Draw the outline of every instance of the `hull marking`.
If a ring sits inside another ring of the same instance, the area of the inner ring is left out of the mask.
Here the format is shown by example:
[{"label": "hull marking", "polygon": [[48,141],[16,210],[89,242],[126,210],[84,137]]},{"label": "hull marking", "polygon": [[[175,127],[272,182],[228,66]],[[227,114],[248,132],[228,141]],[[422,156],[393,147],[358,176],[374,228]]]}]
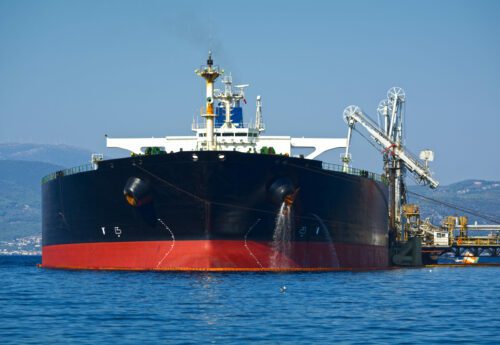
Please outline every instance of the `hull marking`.
[{"label": "hull marking", "polygon": [[261,220],[261,218],[258,218],[256,222],[252,225],[246,233],[244,239],[244,245],[245,247],[253,258],[254,258],[256,262],[260,267],[261,268],[263,268],[263,266],[256,256],[253,253],[250,249],[248,245],[247,240],[249,234],[253,229]]},{"label": "hull marking", "polygon": [[169,249],[158,263],[156,267],[156,268],[160,267],[163,262],[171,252],[173,250],[175,243],[175,237],[173,233],[169,227],[159,218],[158,217],[158,221],[165,227],[165,229],[169,231],[172,238],[172,243]]}]

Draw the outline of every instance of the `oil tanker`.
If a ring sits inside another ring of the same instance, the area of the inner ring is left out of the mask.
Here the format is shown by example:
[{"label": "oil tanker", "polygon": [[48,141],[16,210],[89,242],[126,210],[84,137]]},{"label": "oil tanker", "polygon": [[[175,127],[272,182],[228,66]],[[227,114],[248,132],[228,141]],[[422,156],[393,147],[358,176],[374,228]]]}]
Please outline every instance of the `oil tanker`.
[{"label": "oil tanker", "polygon": [[[102,155],[93,155],[91,163],[84,166],[55,172],[42,179],[42,266],[48,268],[122,270],[284,271],[385,269],[389,266],[388,239],[388,188],[380,176],[367,171],[323,162],[316,157],[329,150],[346,147],[348,138],[294,138],[287,136],[265,136],[261,97],[257,96],[255,120],[246,124],[243,115],[246,85],[233,85],[231,75],[223,75],[221,90],[214,88],[215,80],[225,72],[214,64],[210,53],[207,62],[194,72],[206,81],[206,103],[192,124],[193,136],[169,136],[161,138],[106,138],[108,147],[130,150],[130,157],[104,160]],[[304,147],[313,148],[311,154],[294,156],[292,149]]]}]

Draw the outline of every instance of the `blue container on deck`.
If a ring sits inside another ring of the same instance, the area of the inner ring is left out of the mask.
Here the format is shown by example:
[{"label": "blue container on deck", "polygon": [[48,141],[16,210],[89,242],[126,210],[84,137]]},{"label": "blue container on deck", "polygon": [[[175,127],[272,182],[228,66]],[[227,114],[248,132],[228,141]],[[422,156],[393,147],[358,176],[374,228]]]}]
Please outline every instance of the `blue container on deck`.
[{"label": "blue container on deck", "polygon": [[[243,120],[242,107],[238,106],[231,108],[231,120],[233,124],[238,125],[238,127],[243,127]],[[215,128],[219,128],[224,124],[225,120],[225,109],[224,105],[221,103],[216,107],[215,112],[216,115],[215,120]]]}]

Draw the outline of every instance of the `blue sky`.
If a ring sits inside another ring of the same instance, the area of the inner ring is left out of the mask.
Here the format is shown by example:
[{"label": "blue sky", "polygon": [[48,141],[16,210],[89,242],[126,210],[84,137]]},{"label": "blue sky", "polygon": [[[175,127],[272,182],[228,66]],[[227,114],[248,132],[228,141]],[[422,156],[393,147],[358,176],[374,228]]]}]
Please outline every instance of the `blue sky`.
[{"label": "blue sky", "polygon": [[[220,1],[12,1],[0,0],[0,142],[62,143],[104,152],[104,134],[116,137],[190,135],[190,125],[204,101],[204,84],[192,71],[205,61],[208,48],[213,50],[216,63],[232,74],[235,82],[252,84],[247,93],[246,118],[254,118],[256,94],[262,95],[267,134],[315,137],[343,137],[348,130],[342,119],[342,109],[351,104],[358,105],[374,118],[378,103],[393,85],[406,89],[406,133],[409,150],[417,153],[423,148],[432,148],[437,156],[433,166],[436,178],[445,184],[468,178],[500,180],[500,115],[497,105],[500,98],[500,1]],[[353,138],[353,166],[380,172],[381,156],[356,132]],[[339,162],[340,151],[323,157],[332,162]]]}]

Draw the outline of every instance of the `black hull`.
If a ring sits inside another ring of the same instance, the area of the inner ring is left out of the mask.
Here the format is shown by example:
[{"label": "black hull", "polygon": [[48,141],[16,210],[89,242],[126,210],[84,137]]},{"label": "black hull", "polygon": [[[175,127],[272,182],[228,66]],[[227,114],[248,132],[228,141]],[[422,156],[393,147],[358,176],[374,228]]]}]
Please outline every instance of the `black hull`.
[{"label": "black hull", "polygon": [[[336,246],[348,248],[373,248],[378,254],[366,253],[371,259],[358,258],[361,266],[387,267],[388,193],[385,184],[367,178],[323,169],[320,161],[273,155],[247,154],[235,152],[180,152],[175,154],[143,156],[103,161],[96,170],[55,178],[42,185],[44,265],[55,267],[68,267],[64,254],[53,255],[54,248],[77,244],[109,244],[149,242],[154,243],[205,241],[247,244],[249,242],[266,244],[271,250],[277,214],[280,208],[283,185],[294,190],[294,199],[291,214],[293,223],[289,241],[294,244],[287,255],[292,256],[307,244],[322,244],[329,248]],[[132,177],[144,182],[147,190],[138,204],[133,206],[124,198],[124,190]],[[239,263],[227,262],[208,265],[239,267]],[[296,265],[311,266],[309,258],[306,263],[294,261]],[[336,266],[343,267],[342,262],[337,258]],[[82,264],[82,268],[96,266]],[[122,267],[118,261],[114,266]]]}]

